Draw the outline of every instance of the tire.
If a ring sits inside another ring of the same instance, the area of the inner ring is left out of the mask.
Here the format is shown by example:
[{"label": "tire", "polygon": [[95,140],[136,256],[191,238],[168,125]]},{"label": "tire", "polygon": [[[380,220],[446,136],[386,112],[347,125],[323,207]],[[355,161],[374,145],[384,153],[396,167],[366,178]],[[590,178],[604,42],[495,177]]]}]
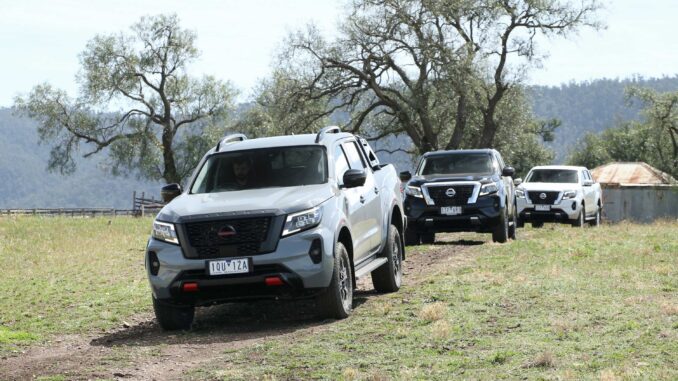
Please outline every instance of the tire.
[{"label": "tire", "polygon": [[516,210],[517,210],[514,206],[514,211],[512,220],[513,224],[509,226],[508,235],[510,239],[515,240],[517,239],[517,228],[519,227],[518,223],[518,219],[516,215]]},{"label": "tire", "polygon": [[519,228],[523,228],[525,227],[525,223],[524,220],[523,220],[519,217],[517,217],[517,227]]},{"label": "tire", "polygon": [[500,223],[493,228],[492,235],[493,242],[505,243],[508,239],[509,235],[509,226],[508,222],[507,209],[503,208],[500,214]]},{"label": "tire", "polygon": [[382,293],[388,293],[398,291],[401,285],[402,279],[402,248],[400,234],[395,225],[390,225],[387,242],[381,254],[388,259],[387,263],[372,272],[371,275],[373,285],[376,291]]},{"label": "tire", "polygon": [[596,211],[595,219],[589,223],[593,227],[599,227],[601,223],[601,208],[599,204]]},{"label": "tire", "polygon": [[544,226],[544,222],[532,222],[531,224],[533,228],[542,228]]},{"label": "tire", "polygon": [[335,245],[334,260],[334,268],[330,284],[327,289],[316,298],[319,315],[325,318],[343,319],[347,317],[351,314],[353,307],[353,274],[349,257],[345,247],[340,241]]},{"label": "tire", "polygon": [[405,244],[409,246],[419,245],[421,241],[421,237],[417,232],[412,229],[406,229],[405,234]]},{"label": "tire", "polygon": [[423,233],[425,234],[421,234],[421,240],[422,244],[434,244],[435,242],[435,233]]},{"label": "tire", "polygon": [[160,302],[153,297],[153,305],[156,318],[161,328],[166,331],[183,330],[189,330],[194,319],[195,307],[190,306],[188,307],[180,307]]},{"label": "tire", "polygon": [[579,228],[584,227],[585,223],[585,211],[584,204],[582,204],[581,210],[576,220],[572,222],[572,226],[574,227],[578,227]]}]

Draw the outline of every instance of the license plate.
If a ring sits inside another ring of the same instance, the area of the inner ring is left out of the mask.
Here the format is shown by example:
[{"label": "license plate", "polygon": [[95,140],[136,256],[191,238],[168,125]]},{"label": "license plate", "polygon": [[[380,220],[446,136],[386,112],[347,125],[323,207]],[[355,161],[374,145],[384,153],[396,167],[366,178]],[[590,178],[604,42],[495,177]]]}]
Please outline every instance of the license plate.
[{"label": "license plate", "polygon": [[208,262],[208,267],[209,275],[220,275],[235,274],[250,273],[250,262],[248,258],[233,258],[235,259],[217,260]]},{"label": "license plate", "polygon": [[462,207],[460,206],[453,206],[449,207],[441,207],[440,213],[443,215],[460,215],[462,212]]},{"label": "license plate", "polygon": [[535,205],[535,210],[538,211],[550,211],[551,207],[551,205],[541,205],[537,204],[539,205]]}]

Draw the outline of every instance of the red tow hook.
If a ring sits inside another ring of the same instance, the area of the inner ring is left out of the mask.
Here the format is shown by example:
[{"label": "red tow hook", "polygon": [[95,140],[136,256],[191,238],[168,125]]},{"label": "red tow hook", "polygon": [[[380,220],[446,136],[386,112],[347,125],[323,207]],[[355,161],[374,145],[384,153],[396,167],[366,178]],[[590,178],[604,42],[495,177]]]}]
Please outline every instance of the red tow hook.
[{"label": "red tow hook", "polygon": [[194,282],[187,282],[183,284],[182,287],[183,292],[195,292],[199,291],[198,283]]},{"label": "red tow hook", "polygon": [[284,281],[278,276],[273,276],[271,277],[266,277],[265,280],[265,284],[268,286],[280,286],[284,285]]}]

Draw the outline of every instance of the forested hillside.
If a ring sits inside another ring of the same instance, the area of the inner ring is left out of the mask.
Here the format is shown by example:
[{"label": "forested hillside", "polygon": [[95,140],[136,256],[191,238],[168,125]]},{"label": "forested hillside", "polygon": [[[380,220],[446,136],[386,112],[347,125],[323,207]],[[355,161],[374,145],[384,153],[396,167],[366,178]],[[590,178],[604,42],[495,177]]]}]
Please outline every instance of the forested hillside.
[{"label": "forested hillside", "polygon": [[630,105],[626,102],[624,89],[629,86],[636,86],[649,87],[662,92],[678,90],[678,76],[668,78],[646,79],[639,78],[622,80],[616,79],[603,79],[587,82],[566,84],[556,87],[535,86],[528,89],[532,99],[534,113],[540,118],[547,119],[556,118],[562,121],[562,126],[555,131],[555,140],[550,146],[556,151],[556,163],[563,163],[571,150],[584,135],[589,132],[597,133],[614,126],[620,121],[636,119],[641,106],[639,102],[634,102]]},{"label": "forested hillside", "polygon": [[[0,109],[0,208],[39,207],[106,207],[127,208],[131,207],[131,193],[135,190],[149,192],[157,196],[161,184],[132,178],[114,177],[105,169],[105,157],[98,156],[87,160],[79,158],[75,174],[68,176],[46,171],[50,147],[38,144],[38,137],[35,123],[27,119],[13,116],[11,109]],[[628,86],[646,86],[662,91],[678,91],[678,76],[672,78],[616,80],[605,79],[582,83],[573,83],[556,87],[533,87],[529,89],[535,114],[542,119],[557,118],[562,121],[562,126],[556,130],[555,139],[551,146],[556,152],[556,162],[563,162],[580,137],[589,132],[599,132],[614,125],[619,121],[637,118],[640,104],[627,105],[623,90]],[[380,153],[383,162],[395,162],[399,170],[412,169],[408,162],[408,155],[401,153],[391,155]],[[392,141],[373,144],[378,148],[392,148],[398,144]]]},{"label": "forested hillside", "polygon": [[110,175],[104,168],[105,158],[98,156],[90,160],[78,158],[76,173],[67,177],[57,173],[47,173],[46,168],[50,147],[38,144],[38,136],[35,123],[28,119],[13,116],[10,109],[0,107],[0,208],[67,207],[102,207],[131,208],[133,190],[149,192],[158,197],[160,185],[131,178],[117,178]]}]

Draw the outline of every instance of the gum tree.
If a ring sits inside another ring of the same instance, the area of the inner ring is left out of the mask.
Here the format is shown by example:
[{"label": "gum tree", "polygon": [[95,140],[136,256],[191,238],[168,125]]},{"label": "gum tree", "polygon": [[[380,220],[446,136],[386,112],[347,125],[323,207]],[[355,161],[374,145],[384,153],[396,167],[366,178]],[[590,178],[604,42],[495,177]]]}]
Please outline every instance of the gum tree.
[{"label": "gum tree", "polygon": [[195,46],[195,32],[181,28],[177,15],[161,15],[143,18],[131,27],[131,32],[94,36],[80,56],[81,71],[77,77],[80,88],[78,96],[73,99],[64,91],[45,83],[34,87],[28,95],[16,98],[15,109],[39,121],[39,135],[42,142],[52,146],[49,168],[67,174],[75,170],[73,156],[82,149],[86,158],[107,150],[114,174],[134,172],[155,179],[163,179],[169,183],[177,183],[188,176],[209,143],[203,137],[214,122],[222,118],[230,107],[234,92],[229,84],[208,76],[197,78],[187,74],[188,65],[200,55]]}]

